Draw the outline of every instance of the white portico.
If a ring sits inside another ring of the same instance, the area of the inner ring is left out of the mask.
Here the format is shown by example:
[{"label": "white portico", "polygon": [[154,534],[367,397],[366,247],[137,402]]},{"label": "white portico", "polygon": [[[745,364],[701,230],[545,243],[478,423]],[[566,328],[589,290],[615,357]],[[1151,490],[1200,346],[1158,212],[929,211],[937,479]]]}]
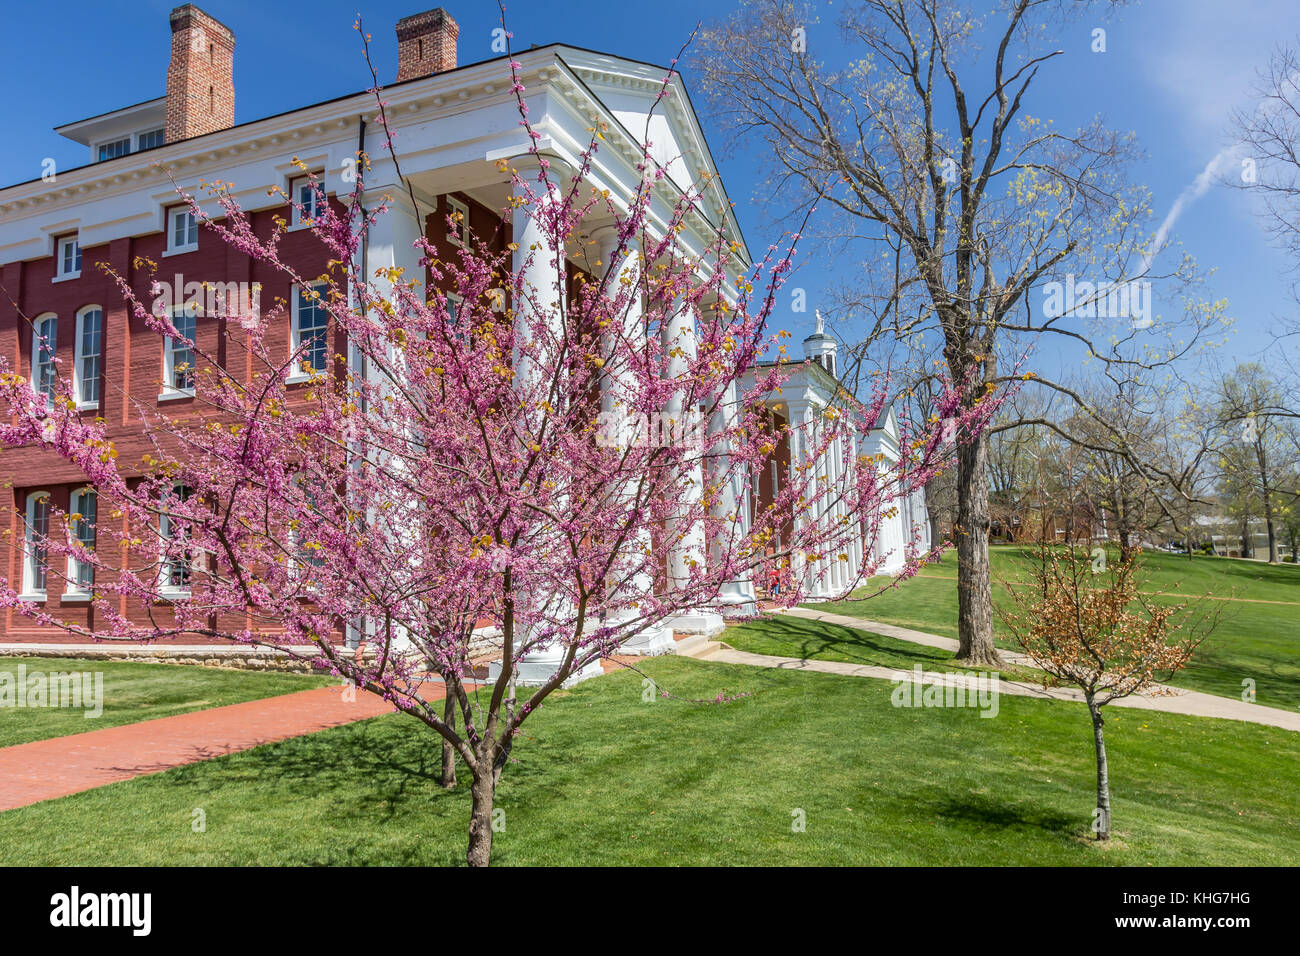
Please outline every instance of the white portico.
[{"label": "white portico", "polygon": [[[571,275],[613,255],[613,231],[592,221],[568,248],[549,249],[527,261],[527,250],[547,243],[537,225],[539,196],[523,196],[501,164],[527,175],[533,146],[545,156],[561,189],[568,186],[596,129],[601,141],[583,181],[625,212],[647,177],[643,145],[648,139],[657,178],[647,230],[652,237],[666,232],[684,191],[703,195],[673,234],[683,259],[708,264],[707,248],[720,238],[736,250],[736,266],[745,271],[752,262],[680,76],[665,68],[559,44],[457,67],[455,23],[445,11],[428,11],[400,22],[398,79],[383,90],[384,123],[372,92],[361,92],[234,126],[233,98],[221,121],[156,139],[168,102],[184,100],[184,88],[169,77],[168,97],[64,127],[64,133],[92,151],[92,164],[0,189],[0,263],[51,260],[59,249],[111,254],[115,262],[130,264],[133,244],[162,239],[170,270],[201,280],[225,280],[237,257],[210,255],[215,237],[203,230],[192,244],[170,249],[178,208],[177,186],[195,196],[203,212],[220,219],[225,210],[200,184],[226,182],[230,197],[251,215],[283,214],[285,194],[300,200],[308,173],[336,202],[386,209],[368,233],[356,267],[382,288],[393,276],[428,284],[415,243],[426,238],[445,261],[468,236],[453,236],[447,218],[459,213],[467,231],[492,240],[497,251],[516,243],[514,266],[537,294],[532,307],[549,308],[567,293],[554,264]],[[724,531],[707,541],[700,526],[676,527],[664,587],[681,584],[691,564],[718,560],[747,533],[755,495],[745,476],[733,475],[709,502]],[[744,575],[726,583],[715,600],[644,629],[621,648],[628,653],[670,653],[675,632],[716,634],[727,618],[757,611],[755,584]],[[798,371],[781,404],[784,413],[811,422],[835,393],[834,343],[820,328],[805,347],[818,364]],[[656,333],[677,352],[679,368],[694,349],[698,316],[685,307]],[[523,663],[521,681],[545,681],[558,663],[557,648],[541,648]],[[701,494],[712,469],[728,470],[725,452],[693,465],[688,487]],[[516,61],[536,140],[521,126],[509,60]],[[740,408],[733,394],[714,411],[705,426],[716,434]],[[418,502],[394,500],[390,518],[419,527]],[[293,265],[304,275],[318,275],[326,254],[303,250]],[[817,465],[833,478],[851,457],[842,447]],[[366,620],[347,623],[349,644],[378,637]],[[828,567],[823,589],[828,593],[848,582],[844,567]],[[603,409],[618,406],[618,380],[612,378],[600,397]],[[611,585],[644,594],[650,586],[644,574]],[[681,398],[675,396],[666,414],[681,418]],[[526,378],[532,358],[519,357],[517,372]],[[725,283],[719,294],[734,301],[735,284]],[[354,372],[369,376],[354,349]],[[509,226],[501,224],[501,210],[511,208]],[[635,303],[627,321],[642,320]],[[396,162],[384,145],[391,135]],[[619,268],[637,268],[632,255]],[[536,595],[540,607],[553,598]]]},{"label": "white portico", "polygon": [[[883,421],[864,438],[840,436],[810,463],[810,448],[817,444],[827,409],[850,401],[840,384],[836,340],[826,332],[819,313],[815,331],[803,341],[804,361],[785,363],[786,380],[781,383],[780,395],[767,402],[777,429],[789,425],[789,433],[768,474],[755,476],[749,492],[749,516],[771,503],[802,466],[812,470],[807,479],[833,489],[852,478],[851,470],[868,456],[882,472],[899,460],[899,431],[894,410],[886,409]],[[813,559],[797,553],[791,563],[793,576],[802,582],[809,599],[822,600],[844,596],[864,566],[875,564],[877,573],[895,574],[904,566],[909,545],[925,550],[930,546],[929,525],[923,487],[896,497],[887,508],[847,543],[847,562],[826,556]],[[844,502],[833,500],[812,506],[828,508],[831,521],[848,515]],[[791,526],[796,529],[811,518],[809,511],[790,515]],[[762,366],[740,383],[744,390],[752,387],[755,377],[766,369]]]}]

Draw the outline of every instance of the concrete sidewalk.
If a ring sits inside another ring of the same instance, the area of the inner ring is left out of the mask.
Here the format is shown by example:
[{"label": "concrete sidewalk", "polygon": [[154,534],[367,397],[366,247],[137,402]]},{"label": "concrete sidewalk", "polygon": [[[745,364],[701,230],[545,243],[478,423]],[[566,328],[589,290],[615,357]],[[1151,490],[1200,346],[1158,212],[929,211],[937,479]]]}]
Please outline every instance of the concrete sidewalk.
[{"label": "concrete sidewalk", "polygon": [[[1112,706],[1249,722],[1300,732],[1300,714],[1225,697],[1159,684],[1162,694],[1130,697],[1114,701]],[[728,649],[718,649],[704,656],[702,660],[883,679],[896,679],[902,674],[911,680],[913,672],[884,667],[841,662],[762,655]],[[959,648],[956,640],[883,623],[807,608],[793,607],[780,612],[795,617],[825,622],[954,652]],[[1083,693],[1071,687],[1045,688],[1038,684],[1001,679],[999,683],[1000,691],[1014,695],[1083,702]],[[1026,654],[999,649],[1006,663],[1033,668],[1035,664]],[[956,683],[948,672],[925,673],[922,683]],[[954,663],[953,672],[960,671],[960,665]]]}]

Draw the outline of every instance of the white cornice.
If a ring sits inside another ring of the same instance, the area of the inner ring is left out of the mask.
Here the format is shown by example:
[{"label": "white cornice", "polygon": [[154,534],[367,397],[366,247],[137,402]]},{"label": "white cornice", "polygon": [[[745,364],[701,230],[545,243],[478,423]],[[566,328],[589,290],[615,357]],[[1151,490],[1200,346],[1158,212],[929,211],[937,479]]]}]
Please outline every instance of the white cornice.
[{"label": "white cornice", "polygon": [[[378,127],[373,93],[362,92],[143,152],[59,173],[54,183],[37,180],[0,189],[0,261],[50,254],[34,245],[54,221],[78,221],[93,232],[92,242],[152,230],[157,219],[157,195],[171,190],[167,169],[182,188],[198,194],[199,182],[226,181],[241,169],[247,182],[239,182],[236,195],[250,210],[280,203],[266,198],[266,189],[280,181],[292,156],[340,163],[356,149],[358,116],[366,119],[369,147],[375,153]],[[546,113],[554,113],[560,103],[589,122],[603,121],[610,127],[603,144],[633,171],[642,158],[640,144],[599,98],[599,87],[624,89],[654,96],[664,79],[660,68],[563,46],[550,46],[515,54],[530,102],[555,96]],[[383,94],[390,123],[398,133],[399,158],[404,155],[401,132],[471,112],[514,106],[507,62],[501,58],[385,88]],[[707,171],[720,198],[729,236],[744,243],[703,145],[701,133],[678,82],[658,107],[681,134],[683,156],[691,169]],[[523,131],[509,124],[490,133],[465,130],[464,143],[472,142],[478,133],[500,147],[517,137],[524,148],[528,147]],[[717,228],[699,214],[689,227],[702,242]],[[433,154],[450,144],[413,142],[413,153],[429,153],[428,163],[442,162]],[[104,207],[94,214],[99,223],[87,223],[83,205],[93,202]],[[553,117],[539,114],[538,123],[545,125]]]}]

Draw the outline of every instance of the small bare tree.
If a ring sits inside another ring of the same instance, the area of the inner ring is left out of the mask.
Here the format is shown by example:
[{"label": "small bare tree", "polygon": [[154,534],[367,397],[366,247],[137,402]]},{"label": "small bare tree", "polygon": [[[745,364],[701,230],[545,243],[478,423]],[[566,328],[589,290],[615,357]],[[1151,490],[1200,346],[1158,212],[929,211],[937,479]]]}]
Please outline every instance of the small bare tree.
[{"label": "small bare tree", "polygon": [[1099,841],[1109,840],[1111,815],[1110,790],[1102,708],[1113,701],[1140,693],[1154,696],[1172,693],[1161,682],[1185,666],[1196,648],[1216,626],[1223,604],[1201,597],[1182,604],[1156,602],[1145,593],[1136,549],[1125,559],[1108,563],[1104,549],[1053,548],[1045,543],[1038,546],[1029,584],[1002,581],[1011,601],[997,606],[999,617],[1021,647],[1044,672],[1044,686],[1076,685],[1083,693],[1092,722],[1096,754],[1097,798],[1093,827]]}]

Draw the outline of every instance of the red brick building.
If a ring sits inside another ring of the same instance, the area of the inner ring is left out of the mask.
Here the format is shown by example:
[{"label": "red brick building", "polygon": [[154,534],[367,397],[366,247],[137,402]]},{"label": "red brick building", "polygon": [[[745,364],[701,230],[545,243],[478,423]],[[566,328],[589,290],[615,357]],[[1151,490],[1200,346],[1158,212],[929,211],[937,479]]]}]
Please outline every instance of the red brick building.
[{"label": "red brick building", "polygon": [[[348,344],[281,274],[234,251],[195,219],[177,195],[176,185],[197,197],[205,214],[221,214],[199,184],[226,181],[260,235],[270,235],[279,216],[294,223],[280,243],[284,260],[304,276],[324,273],[328,255],[277,190],[309,202],[300,162],[318,176],[332,204],[352,201],[360,150],[372,160],[361,201],[367,208],[389,195],[391,210],[371,233],[365,251],[367,275],[388,265],[419,273],[413,242],[422,233],[448,258],[463,235],[448,234],[447,214],[461,212],[466,228],[503,251],[530,211],[519,207],[503,222],[513,188],[499,161],[521,166],[530,160],[504,57],[457,67],[457,23],[444,9],[399,20],[397,80],[383,91],[401,158],[400,174],[376,134],[374,94],[362,92],[262,119],[235,124],[235,32],[190,3],[173,10],[165,96],[57,128],[59,133],[89,148],[89,164],[0,189],[0,354],[39,389],[67,381],[83,415],[105,418],[121,462],[136,462],[147,450],[139,410],[179,417],[195,412],[190,353],[144,326],[101,264],[123,277],[143,303],[151,301],[155,279],[173,290],[176,303],[188,301],[190,284],[207,283],[220,296],[258,294],[263,305],[282,299],[290,304],[276,333],[285,356],[307,338],[321,361],[348,355]],[[556,44],[517,54],[535,127],[547,131],[540,145],[557,170],[574,169],[593,122],[603,125],[606,143],[588,179],[620,199],[636,194],[641,139],[648,122],[657,158],[679,188],[707,178],[719,201],[712,208],[730,210],[698,122],[681,83],[653,110],[665,68]],[[92,542],[97,516],[93,491],[73,466],[37,448],[7,448],[0,452],[0,577],[57,617],[94,625],[91,596],[97,583],[30,546],[31,537],[60,513],[88,515],[78,528]],[[197,342],[229,370],[252,361],[240,346],[241,332],[209,294],[208,305],[185,314]],[[680,236],[687,253],[703,248],[717,228],[744,244],[730,211],[697,214]],[[0,644],[72,639],[8,609],[0,612]],[[598,255],[614,236],[593,221],[589,243]]]}]

